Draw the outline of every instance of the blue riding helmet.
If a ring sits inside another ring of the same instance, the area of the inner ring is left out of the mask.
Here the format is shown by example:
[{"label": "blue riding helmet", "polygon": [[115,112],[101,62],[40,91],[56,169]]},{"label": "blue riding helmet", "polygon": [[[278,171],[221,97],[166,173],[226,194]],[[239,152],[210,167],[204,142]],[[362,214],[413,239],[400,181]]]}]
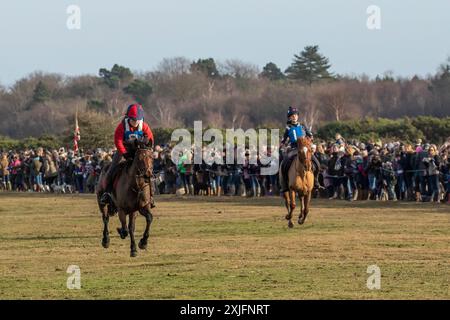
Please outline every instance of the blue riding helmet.
[{"label": "blue riding helmet", "polygon": [[288,109],[287,116],[288,118],[293,115],[295,114],[299,115],[298,109],[294,107],[291,107],[291,105]]}]

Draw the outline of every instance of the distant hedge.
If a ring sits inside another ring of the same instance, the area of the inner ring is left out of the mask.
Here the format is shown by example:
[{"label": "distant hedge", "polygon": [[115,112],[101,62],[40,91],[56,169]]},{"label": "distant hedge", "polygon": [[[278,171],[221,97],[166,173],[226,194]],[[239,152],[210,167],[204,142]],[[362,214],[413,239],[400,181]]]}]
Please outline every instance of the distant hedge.
[{"label": "distant hedge", "polygon": [[[318,128],[315,137],[325,140],[333,140],[336,133],[340,133],[345,139],[357,139],[361,141],[376,140],[381,139],[398,140],[411,143],[420,138],[427,142],[441,144],[450,137],[450,117],[440,118],[425,116],[421,116],[416,118],[404,118],[395,120],[380,118],[376,120],[369,118],[357,121],[355,120],[336,122],[329,122]],[[33,148],[42,147],[52,149],[62,147],[71,147],[71,137],[45,135],[38,138],[32,137],[19,140],[12,139],[4,136],[0,136],[0,150],[19,150],[27,148]],[[80,125],[81,135],[80,147],[88,148],[96,141],[100,141],[104,144],[111,139],[109,146],[113,145],[112,137],[106,140],[104,131],[83,132],[83,127]],[[171,136],[173,129],[167,128],[152,128],[156,144],[164,144],[170,142]],[[284,130],[280,130],[281,135]],[[95,137],[96,132],[99,136]],[[192,129],[187,129],[192,132]]]},{"label": "distant hedge", "polygon": [[317,131],[316,137],[326,140],[330,140],[334,139],[336,133],[340,133],[345,139],[357,139],[362,141],[383,139],[387,139],[391,140],[396,139],[406,142],[413,142],[419,138],[431,143],[441,144],[450,137],[450,117],[440,118],[425,116],[421,116],[416,118],[404,118],[395,120],[380,118],[376,120],[370,118],[361,120],[355,120],[336,122],[330,122],[320,127]]},{"label": "distant hedge", "polygon": [[58,137],[50,135],[45,135],[38,138],[34,137],[29,137],[24,139],[18,140],[3,136],[0,136],[0,150],[6,151],[11,150],[20,150],[30,148],[35,149],[41,147],[51,149],[56,149],[60,147],[65,146],[62,139]]}]

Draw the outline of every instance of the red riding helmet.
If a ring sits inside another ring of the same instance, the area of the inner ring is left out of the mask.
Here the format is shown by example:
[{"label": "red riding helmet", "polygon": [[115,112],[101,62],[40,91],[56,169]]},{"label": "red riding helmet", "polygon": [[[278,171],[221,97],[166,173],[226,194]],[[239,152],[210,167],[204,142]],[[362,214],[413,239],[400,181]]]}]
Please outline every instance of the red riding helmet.
[{"label": "red riding helmet", "polygon": [[143,120],[144,116],[144,111],[141,105],[137,104],[133,104],[129,106],[128,106],[127,110],[126,115],[129,119],[136,120]]}]

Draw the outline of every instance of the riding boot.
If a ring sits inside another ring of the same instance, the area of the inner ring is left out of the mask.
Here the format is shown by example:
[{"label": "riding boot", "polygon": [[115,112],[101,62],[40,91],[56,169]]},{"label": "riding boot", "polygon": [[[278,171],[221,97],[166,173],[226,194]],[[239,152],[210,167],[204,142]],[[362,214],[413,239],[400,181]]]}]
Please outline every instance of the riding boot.
[{"label": "riding boot", "polygon": [[282,176],[282,180],[280,184],[281,190],[280,192],[283,193],[287,192],[289,190],[288,181],[288,170],[283,170],[281,174]]},{"label": "riding boot", "polygon": [[105,190],[102,195],[100,199],[100,203],[105,205],[112,202],[111,199],[111,194],[112,190],[110,174],[105,177],[106,185]]},{"label": "riding boot", "polygon": [[101,198],[101,202],[105,204],[110,203],[112,203],[112,199],[113,185],[112,176],[113,172],[110,172],[112,173],[108,175],[105,180],[106,180],[106,185],[105,190]]},{"label": "riding boot", "polygon": [[116,165],[108,170],[104,179],[105,179],[105,189],[101,197],[100,202],[100,203],[105,204],[105,205],[109,203],[112,204],[112,196],[111,194],[113,190],[113,176],[114,176],[118,166]]}]

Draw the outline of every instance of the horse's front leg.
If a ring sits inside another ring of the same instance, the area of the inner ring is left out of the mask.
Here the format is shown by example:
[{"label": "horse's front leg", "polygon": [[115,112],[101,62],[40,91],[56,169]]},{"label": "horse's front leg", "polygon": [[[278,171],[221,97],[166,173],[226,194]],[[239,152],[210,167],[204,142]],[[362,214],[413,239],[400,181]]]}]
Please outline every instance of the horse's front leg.
[{"label": "horse's front leg", "polygon": [[144,231],[142,239],[140,240],[138,245],[140,249],[146,249],[148,244],[149,232],[150,228],[153,218],[149,205],[147,205],[139,210],[140,214],[145,217],[146,221],[146,227]]},{"label": "horse's front leg", "polygon": [[133,212],[129,214],[129,223],[128,227],[130,236],[130,257],[136,257],[137,255],[137,251],[136,246],[134,232],[135,234],[135,224],[137,213],[138,212]]},{"label": "horse's front leg", "polygon": [[288,193],[289,205],[287,205],[288,211],[289,212],[287,217],[286,217],[288,221],[288,227],[291,228],[293,227],[292,219],[293,213],[296,207],[296,196],[295,191],[291,190]]},{"label": "horse's front leg", "polygon": [[290,220],[291,218],[290,200],[290,195],[288,191],[286,193],[285,191],[283,195],[285,202],[285,206],[288,212],[286,216],[285,215],[286,220]]},{"label": "horse's front leg", "polygon": [[303,195],[299,192],[298,194],[300,206],[300,212],[298,220],[298,223],[301,224],[301,220],[303,216],[305,199],[305,196]]},{"label": "horse's front leg", "polygon": [[118,214],[121,225],[121,228],[117,228],[117,230],[121,238],[121,239],[125,239],[128,235],[128,230],[126,222],[126,216],[125,212],[121,209],[120,209]]},{"label": "horse's front leg", "polygon": [[304,197],[304,208],[298,222],[299,224],[303,224],[304,223],[307,216],[309,212],[309,206],[311,199],[311,191],[309,191]]},{"label": "horse's front leg", "polygon": [[103,206],[102,211],[102,216],[104,227],[103,232],[102,245],[104,248],[108,248],[110,243],[109,231],[108,227],[109,221],[109,215],[105,206]]}]

